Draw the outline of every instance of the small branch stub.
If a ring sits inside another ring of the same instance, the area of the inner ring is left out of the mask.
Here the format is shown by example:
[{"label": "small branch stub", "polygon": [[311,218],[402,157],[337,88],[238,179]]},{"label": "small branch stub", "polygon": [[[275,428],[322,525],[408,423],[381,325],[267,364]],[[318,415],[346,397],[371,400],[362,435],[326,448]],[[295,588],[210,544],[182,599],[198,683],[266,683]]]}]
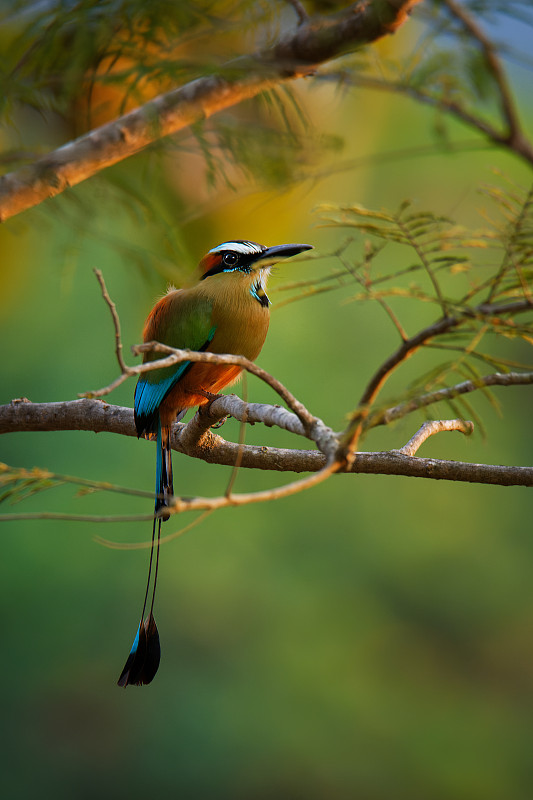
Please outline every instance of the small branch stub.
[{"label": "small branch stub", "polygon": [[474,422],[458,419],[452,420],[438,420],[428,421],[424,423],[413,437],[401,448],[395,452],[410,456],[414,456],[422,444],[430,437],[438,433],[446,431],[459,431],[466,435],[470,435],[474,429]]}]

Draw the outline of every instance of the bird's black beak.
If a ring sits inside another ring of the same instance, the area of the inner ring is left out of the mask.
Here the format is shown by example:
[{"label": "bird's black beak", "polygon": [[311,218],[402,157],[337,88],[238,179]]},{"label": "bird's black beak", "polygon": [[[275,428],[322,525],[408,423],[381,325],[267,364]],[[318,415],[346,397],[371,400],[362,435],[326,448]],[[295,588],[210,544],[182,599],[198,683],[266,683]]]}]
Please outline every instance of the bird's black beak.
[{"label": "bird's black beak", "polygon": [[313,249],[313,246],[308,244],[283,244],[269,247],[260,254],[255,261],[255,265],[262,267],[265,267],[277,263],[279,260],[291,257],[308,250]]}]

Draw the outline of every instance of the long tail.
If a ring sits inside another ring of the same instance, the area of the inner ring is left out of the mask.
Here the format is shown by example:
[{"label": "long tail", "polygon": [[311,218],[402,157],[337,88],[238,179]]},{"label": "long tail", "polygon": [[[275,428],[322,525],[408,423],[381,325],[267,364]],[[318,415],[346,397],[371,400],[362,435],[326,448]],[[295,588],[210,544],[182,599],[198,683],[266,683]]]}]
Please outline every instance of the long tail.
[{"label": "long tail", "polygon": [[[153,613],[158,573],[161,527],[162,521],[168,519],[169,515],[158,514],[162,508],[168,507],[173,491],[170,427],[162,427],[159,420],[157,432],[156,491],[154,516],[148,574],[146,588],[140,622],[130,653],[117,683],[122,687],[129,685],[141,685],[151,683],[158,669],[160,661],[160,645],[159,636]],[[147,618],[145,618],[154,561],[154,548],[156,553],[150,610]]]},{"label": "long tail", "polygon": [[[159,421],[157,436],[157,451],[156,474],[156,490],[155,513],[157,513],[161,508],[168,507],[169,501],[173,494],[173,483],[170,432],[170,427],[162,427]],[[163,515],[163,519],[168,519],[168,515]]]}]

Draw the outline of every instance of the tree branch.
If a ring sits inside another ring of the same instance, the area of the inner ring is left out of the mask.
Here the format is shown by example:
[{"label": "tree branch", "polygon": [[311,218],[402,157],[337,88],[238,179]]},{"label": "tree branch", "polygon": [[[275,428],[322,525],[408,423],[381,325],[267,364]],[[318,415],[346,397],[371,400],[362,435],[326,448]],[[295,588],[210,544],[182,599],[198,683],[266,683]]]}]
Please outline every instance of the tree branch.
[{"label": "tree branch", "polygon": [[270,89],[279,84],[311,73],[316,66],[393,32],[406,20],[409,10],[421,0],[367,0],[356,3],[336,14],[302,21],[294,31],[269,48],[229,62],[215,75],[195,80],[182,87],[160,95],[137,109],[65,145],[28,166],[0,178],[0,222],[34,206],[118,162],[139,152],[160,138],[173,134],[194,123]]},{"label": "tree branch", "polygon": [[[20,400],[0,407],[0,432],[79,430],[111,433],[132,436],[136,435],[132,409],[109,405],[97,400],[84,399],[59,403],[36,404]],[[276,448],[261,446],[232,444],[208,429],[198,440],[193,427],[198,424],[196,415],[189,424],[178,423],[174,425],[172,445],[174,450],[210,463],[233,466],[241,450],[241,467],[257,469],[299,472],[316,472],[326,467],[327,457],[320,451]],[[533,486],[533,467],[487,465],[411,457],[397,451],[359,453],[348,471],[355,473],[396,475],[507,486],[512,485]],[[265,409],[265,419],[272,413],[280,413],[279,419],[288,419],[290,424],[300,424],[296,417],[283,409],[251,403],[248,407],[248,420],[259,421],[260,409]],[[234,396],[225,396],[212,403],[215,415],[211,424],[221,415],[238,411]],[[205,427],[205,418],[201,424]]]},{"label": "tree branch", "polygon": [[187,361],[207,363],[235,365],[254,375],[269,385],[286,403],[300,421],[307,435],[314,440],[316,434],[312,432],[321,421],[312,415],[302,403],[278,380],[253,362],[243,356],[175,348],[153,341],[131,347],[134,353],[157,352],[168,354],[168,357],[145,363],[132,367],[125,365],[122,374],[109,385],[100,389],[90,391],[79,395],[88,399],[99,398],[108,394],[124,382],[128,377],[178,364]]},{"label": "tree branch", "polygon": [[447,7],[452,15],[460,22],[463,27],[480,45],[485,61],[498,89],[503,120],[508,125],[507,138],[511,147],[513,141],[517,141],[522,135],[510,88],[499,58],[493,43],[488,38],[483,31],[469,14],[465,6],[453,0],[443,0],[443,4]]},{"label": "tree branch", "polygon": [[352,85],[360,87],[386,91],[401,94],[449,114],[470,127],[477,130],[493,143],[506,148],[523,159],[528,165],[533,166],[533,147],[531,143],[520,130],[515,130],[511,133],[506,130],[502,132],[493,125],[481,117],[474,114],[456,101],[441,95],[430,93],[422,88],[405,83],[397,83],[388,80],[361,75],[352,76],[351,81]]},{"label": "tree branch", "polygon": [[498,314],[515,314],[531,310],[532,305],[529,299],[515,301],[505,304],[495,304],[485,303],[474,308],[462,308],[460,314],[444,317],[420,331],[408,339],[404,340],[394,353],[384,361],[374,374],[367,385],[359,402],[359,406],[342,436],[342,445],[348,458],[356,449],[359,438],[364,428],[368,426],[368,418],[370,414],[370,406],[375,400],[385,382],[395,370],[421,347],[436,337],[456,329],[469,320],[476,319],[498,320]]},{"label": "tree branch", "polygon": [[493,373],[475,380],[468,380],[461,383],[419,396],[396,406],[370,416],[367,426],[369,428],[390,423],[402,417],[411,412],[438,402],[450,400],[459,395],[466,394],[481,388],[491,386],[505,386],[533,384],[533,372],[511,372],[507,373]]},{"label": "tree branch", "polygon": [[470,435],[474,431],[474,426],[472,422],[458,419],[452,420],[438,420],[428,421],[423,424],[417,432],[398,452],[410,456],[414,456],[422,444],[431,436],[444,431],[459,431],[466,435]]},{"label": "tree branch", "polygon": [[309,20],[309,16],[305,8],[302,3],[298,0],[286,0],[293,8],[297,16],[298,22],[299,24],[303,24]]}]

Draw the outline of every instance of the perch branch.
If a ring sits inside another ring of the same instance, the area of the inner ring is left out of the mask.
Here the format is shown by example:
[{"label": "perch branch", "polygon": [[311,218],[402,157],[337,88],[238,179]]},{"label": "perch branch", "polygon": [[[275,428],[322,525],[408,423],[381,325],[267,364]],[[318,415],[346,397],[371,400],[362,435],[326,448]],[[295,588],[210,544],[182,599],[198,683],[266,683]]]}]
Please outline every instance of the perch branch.
[{"label": "perch branch", "polygon": [[[27,401],[16,401],[0,407],[0,432],[82,430],[136,436],[132,409],[108,405],[100,401],[85,399],[59,403],[34,404]],[[386,452],[359,452],[349,471],[354,473],[395,475],[498,485],[512,485],[533,486],[533,467],[490,465],[409,457],[396,451]],[[314,472],[323,468],[327,460],[323,453],[315,450],[288,449],[253,445],[243,445],[241,468],[299,472]],[[240,447],[209,430],[198,440],[193,436],[194,444],[190,446],[186,433],[187,427],[196,425],[196,416],[189,424],[175,423],[173,430],[172,446],[175,451],[209,462],[233,467]],[[217,415],[225,408],[225,402],[229,400],[228,413],[232,410],[233,396],[220,397],[213,405]],[[254,418],[259,422],[259,406],[255,405]],[[272,407],[265,406],[268,415]]]}]

